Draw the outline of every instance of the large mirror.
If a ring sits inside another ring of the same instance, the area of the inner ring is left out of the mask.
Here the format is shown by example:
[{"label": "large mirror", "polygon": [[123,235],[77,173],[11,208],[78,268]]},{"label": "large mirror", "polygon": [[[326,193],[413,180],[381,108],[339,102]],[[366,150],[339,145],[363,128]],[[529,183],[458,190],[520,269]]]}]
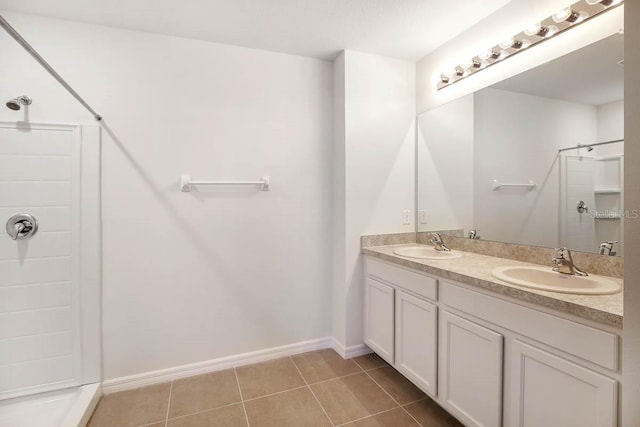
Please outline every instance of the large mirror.
[{"label": "large mirror", "polygon": [[438,231],[468,237],[471,230],[477,230],[476,237],[487,240],[547,247],[567,246],[574,250],[612,255],[623,255],[622,231],[624,214],[623,197],[623,143],[624,35],[617,34],[526,72],[421,114],[418,118],[418,186],[418,231]]}]

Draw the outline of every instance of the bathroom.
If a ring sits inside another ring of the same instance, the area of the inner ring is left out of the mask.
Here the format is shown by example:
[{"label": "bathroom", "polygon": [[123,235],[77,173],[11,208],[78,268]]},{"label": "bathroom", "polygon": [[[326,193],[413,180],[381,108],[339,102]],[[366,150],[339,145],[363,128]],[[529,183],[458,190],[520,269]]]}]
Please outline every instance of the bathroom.
[{"label": "bathroom", "polygon": [[[39,393],[61,393],[59,384],[29,392],[2,389],[1,412],[10,425],[86,425],[103,392],[103,402],[148,386],[162,396],[162,417],[127,421],[131,427],[180,424],[171,418],[170,395],[188,378],[244,369],[288,357],[309,383],[298,357],[329,349],[342,360],[356,359],[347,370],[360,368],[370,350],[364,343],[365,258],[360,237],[425,232],[417,211],[442,209],[441,202],[422,209],[416,183],[417,117],[600,40],[625,27],[624,74],[637,77],[640,6],[630,1],[465,79],[438,90],[441,74],[463,59],[572,4],[558,0],[466,1],[463,15],[431,1],[357,3],[258,1],[198,2],[191,8],[160,2],[0,2],[0,14],[102,118],[100,122],[5,31],[0,31],[1,58],[0,87],[2,103],[24,95],[32,100],[18,110],[0,109],[1,145],[17,150],[29,150],[28,142],[40,151],[3,152],[3,222],[25,208],[39,220],[40,230],[24,242],[3,235],[4,264],[39,257],[67,257],[73,268],[75,297],[54,304],[75,309],[73,350],[77,385],[98,384],[79,398],[81,410],[74,424],[63,424],[74,417],[62,412],[58,424],[48,415],[36,422],[25,417],[38,415],[28,398]],[[627,216],[616,240],[624,241],[624,327],[611,332],[619,335],[617,426],[640,425],[640,303],[640,246],[633,237],[640,232],[638,220]],[[624,160],[628,166],[640,161],[638,113],[640,101],[634,78],[627,78],[624,97]],[[33,162],[32,171],[51,173],[48,184],[30,194],[9,190],[8,180],[29,181],[17,161],[40,155],[57,161],[46,166]],[[624,168],[624,210],[640,209],[635,167]],[[40,357],[37,353],[15,361],[8,348],[0,375],[0,386],[21,378],[8,369]],[[2,340],[14,338],[12,312],[41,309],[41,305],[18,308],[3,305]],[[464,172],[467,152],[457,152],[445,172],[453,178]],[[322,413],[328,426],[367,420],[383,410],[337,419]],[[52,253],[36,255],[39,238],[63,233],[67,240],[49,243]],[[50,265],[33,284],[67,283]],[[70,200],[54,200],[56,189],[71,180],[78,185]],[[68,208],[56,231],[51,223],[57,217],[46,210],[51,204]],[[211,186],[187,183],[191,181],[244,181],[259,184]],[[0,287],[8,292],[12,286],[7,268],[0,275]],[[479,224],[480,243],[491,240],[487,226]],[[239,414],[243,423],[252,418],[249,402]],[[400,411],[401,416],[418,425],[417,415]],[[534,264],[552,265],[549,256]],[[88,425],[110,425],[95,418]],[[576,146],[571,139],[556,148]],[[190,411],[174,417],[185,421]],[[456,238],[442,235],[448,245]],[[24,196],[24,203],[7,200]],[[46,133],[46,145],[37,139]]]}]

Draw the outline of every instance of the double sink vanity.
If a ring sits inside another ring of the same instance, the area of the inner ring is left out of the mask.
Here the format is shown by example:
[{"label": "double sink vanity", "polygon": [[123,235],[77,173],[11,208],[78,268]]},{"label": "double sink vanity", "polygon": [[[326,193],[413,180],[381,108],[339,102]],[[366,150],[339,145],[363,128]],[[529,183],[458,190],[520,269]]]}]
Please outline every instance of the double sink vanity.
[{"label": "double sink vanity", "polygon": [[[581,274],[577,274],[571,269],[576,268],[573,264],[570,251],[565,248],[560,248],[558,258],[553,259],[567,262],[568,271],[564,274],[557,274],[558,267],[553,268],[527,265],[509,265],[494,268],[491,273],[494,277],[508,283],[540,290],[582,295],[602,295],[621,293],[622,285],[606,277],[586,274],[579,270]],[[428,260],[448,260],[462,257],[462,252],[446,249],[434,250],[434,248],[426,245],[410,245],[399,247],[394,249],[393,253],[398,256]],[[565,253],[570,254],[565,259]],[[442,239],[438,235],[438,240]]]},{"label": "double sink vanity", "polygon": [[432,246],[407,243],[362,247],[365,258],[364,342],[375,352],[467,426],[617,426],[619,407],[618,396],[621,378],[620,354],[622,319],[622,279],[591,274],[582,276],[554,271],[551,258],[546,266],[458,250],[438,251]]},{"label": "double sink vanity", "polygon": [[[576,48],[546,63],[533,64],[524,71],[485,88],[479,80],[474,93],[462,88],[459,98],[443,89],[445,104],[434,98],[416,119],[415,226],[412,233],[362,237],[362,252],[365,258],[364,293],[364,343],[467,426],[580,427],[617,427],[620,414],[623,256],[624,252],[624,67],[624,41],[622,13],[602,23],[600,39],[589,44],[576,43]],[[580,76],[579,91],[567,90],[576,87],[576,76]],[[463,67],[456,74],[466,76]]]}]

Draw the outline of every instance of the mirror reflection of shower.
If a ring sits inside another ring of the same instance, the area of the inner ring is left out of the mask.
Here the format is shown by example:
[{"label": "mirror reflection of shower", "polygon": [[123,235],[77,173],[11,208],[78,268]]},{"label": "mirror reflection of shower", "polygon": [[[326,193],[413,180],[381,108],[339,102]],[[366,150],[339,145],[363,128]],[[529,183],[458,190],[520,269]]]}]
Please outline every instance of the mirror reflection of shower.
[{"label": "mirror reflection of shower", "polygon": [[29,96],[23,95],[15,98],[7,102],[6,105],[9,109],[16,111],[19,111],[23,105],[27,106],[32,104],[32,100]]}]

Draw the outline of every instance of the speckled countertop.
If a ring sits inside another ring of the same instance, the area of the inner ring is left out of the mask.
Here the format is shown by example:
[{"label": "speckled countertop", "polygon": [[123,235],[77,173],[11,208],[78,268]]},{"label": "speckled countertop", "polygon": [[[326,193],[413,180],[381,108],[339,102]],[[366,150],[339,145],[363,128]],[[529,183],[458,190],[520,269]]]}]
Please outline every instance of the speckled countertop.
[{"label": "speckled countertop", "polygon": [[[577,295],[543,291],[510,284],[491,276],[492,269],[503,266],[538,266],[533,264],[467,252],[461,252],[463,257],[446,260],[427,260],[404,257],[394,254],[394,250],[400,247],[416,246],[416,243],[369,247],[362,249],[362,253],[386,261],[489,291],[495,293],[576,316],[621,329],[622,325],[623,293],[608,295]],[[618,283],[622,285],[622,279],[608,278]]]}]

